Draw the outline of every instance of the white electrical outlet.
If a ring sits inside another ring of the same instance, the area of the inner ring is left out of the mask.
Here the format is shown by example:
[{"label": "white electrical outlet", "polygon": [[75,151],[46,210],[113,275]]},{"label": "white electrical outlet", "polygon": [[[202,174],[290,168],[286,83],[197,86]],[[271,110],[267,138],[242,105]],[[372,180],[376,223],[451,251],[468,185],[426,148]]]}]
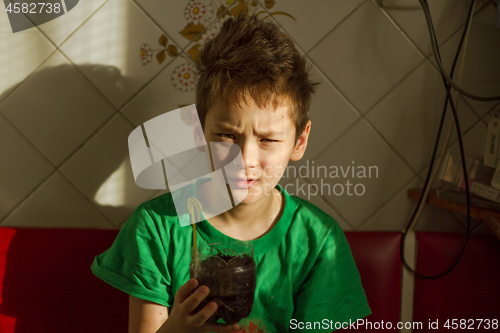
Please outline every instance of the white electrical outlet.
[{"label": "white electrical outlet", "polygon": [[421,9],[420,1],[416,0],[378,0],[381,6],[388,8],[410,9]]}]

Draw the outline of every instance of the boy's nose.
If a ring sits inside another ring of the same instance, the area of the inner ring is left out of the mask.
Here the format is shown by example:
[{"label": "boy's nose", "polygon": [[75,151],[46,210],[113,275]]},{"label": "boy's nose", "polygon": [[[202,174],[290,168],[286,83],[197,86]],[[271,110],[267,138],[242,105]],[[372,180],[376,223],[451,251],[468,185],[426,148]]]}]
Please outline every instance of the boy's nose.
[{"label": "boy's nose", "polygon": [[258,158],[259,154],[258,149],[258,145],[257,143],[247,139],[240,139],[242,140],[238,144],[241,150],[242,158],[244,165],[243,167],[246,169],[249,168],[254,168],[257,164],[258,166]]}]

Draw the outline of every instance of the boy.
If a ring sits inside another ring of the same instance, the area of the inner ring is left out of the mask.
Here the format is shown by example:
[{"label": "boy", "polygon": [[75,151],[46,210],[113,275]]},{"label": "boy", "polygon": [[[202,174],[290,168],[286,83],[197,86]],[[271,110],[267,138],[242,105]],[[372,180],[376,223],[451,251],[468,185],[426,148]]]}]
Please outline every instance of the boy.
[{"label": "boy", "polygon": [[[129,332],[137,333],[228,332],[297,332],[309,323],[316,323],[312,332],[332,332],[335,323],[354,321],[371,313],[346,238],[335,220],[310,203],[287,193],[278,183],[289,161],[300,160],[305,151],[311,126],[308,113],[310,98],[316,84],[309,82],[304,60],[297,52],[292,41],[273,24],[250,17],[239,16],[224,23],[220,33],[203,48],[198,65],[199,79],[196,89],[196,106],[203,133],[194,131],[196,141],[233,143],[240,146],[243,166],[241,174],[234,176],[235,196],[242,191],[241,202],[230,210],[197,223],[198,244],[240,240],[253,243],[257,278],[254,304],[250,316],[233,325],[205,323],[218,306],[212,301],[199,312],[193,311],[209,293],[208,288],[189,278],[189,269],[192,228],[180,227],[170,192],[138,206],[120,232],[112,247],[94,260],[92,270],[98,277],[129,294]],[[208,179],[180,193],[186,198],[202,196],[214,200],[210,205],[217,206],[217,188]]]}]

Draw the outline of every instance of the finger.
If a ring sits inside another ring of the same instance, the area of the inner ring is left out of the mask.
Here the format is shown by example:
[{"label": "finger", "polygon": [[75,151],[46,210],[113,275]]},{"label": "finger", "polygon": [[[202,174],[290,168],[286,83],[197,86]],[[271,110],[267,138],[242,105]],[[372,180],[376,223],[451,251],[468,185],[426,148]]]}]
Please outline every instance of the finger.
[{"label": "finger", "polygon": [[192,293],[198,286],[198,280],[196,279],[189,279],[185,284],[180,287],[176,293],[175,298],[175,303],[179,304],[184,302]]},{"label": "finger", "polygon": [[206,286],[200,286],[184,301],[182,305],[187,313],[192,313],[196,308],[205,298],[209,293],[209,288]]},{"label": "finger", "polygon": [[190,324],[197,327],[201,326],[216,312],[217,308],[217,304],[214,302],[210,302],[201,310],[195,314],[191,315],[189,319]]}]

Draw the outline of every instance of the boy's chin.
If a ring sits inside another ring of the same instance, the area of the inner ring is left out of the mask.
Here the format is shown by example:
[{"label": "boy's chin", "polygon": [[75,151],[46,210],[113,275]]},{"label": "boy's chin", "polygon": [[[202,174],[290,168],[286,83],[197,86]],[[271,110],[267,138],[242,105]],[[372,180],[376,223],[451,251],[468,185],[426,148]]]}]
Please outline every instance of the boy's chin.
[{"label": "boy's chin", "polygon": [[263,199],[266,197],[271,197],[272,193],[268,194],[264,193],[261,191],[254,189],[248,189],[248,191],[241,189],[233,189],[232,192],[233,198],[235,202],[242,205],[246,205],[254,203]]},{"label": "boy's chin", "polygon": [[246,204],[250,203],[254,200],[252,200],[253,195],[248,191],[245,189],[231,189],[231,193],[234,201],[236,205],[241,204],[245,205]]}]

